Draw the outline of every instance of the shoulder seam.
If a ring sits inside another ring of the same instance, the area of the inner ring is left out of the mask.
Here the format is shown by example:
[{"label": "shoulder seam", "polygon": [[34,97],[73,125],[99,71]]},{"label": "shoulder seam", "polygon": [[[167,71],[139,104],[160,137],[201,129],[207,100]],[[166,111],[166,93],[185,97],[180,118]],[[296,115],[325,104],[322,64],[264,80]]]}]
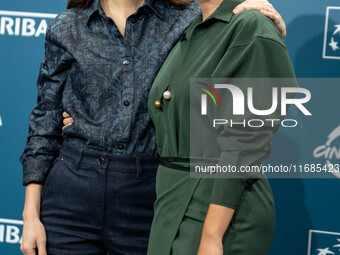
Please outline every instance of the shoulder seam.
[{"label": "shoulder seam", "polygon": [[227,49],[227,50],[231,50],[236,48],[243,47],[247,46],[251,44],[257,39],[263,39],[272,41],[279,45],[284,49],[287,51],[286,45],[285,47],[280,41],[279,43],[276,39],[268,37],[266,37],[261,35],[257,35],[255,36],[254,36],[250,42],[244,44],[236,45]]}]

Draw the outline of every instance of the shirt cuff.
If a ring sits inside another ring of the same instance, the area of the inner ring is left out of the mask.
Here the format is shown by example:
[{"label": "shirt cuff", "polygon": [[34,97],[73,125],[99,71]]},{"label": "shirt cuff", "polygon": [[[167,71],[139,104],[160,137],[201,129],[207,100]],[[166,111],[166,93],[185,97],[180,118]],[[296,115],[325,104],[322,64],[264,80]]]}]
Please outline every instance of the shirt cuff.
[{"label": "shirt cuff", "polygon": [[215,204],[225,206],[234,209],[236,209],[238,206],[244,191],[247,185],[247,179],[243,178],[238,178],[240,179],[215,179],[212,193],[210,201],[211,204]]},{"label": "shirt cuff", "polygon": [[[210,201],[211,204],[216,204],[224,206],[235,209],[238,207],[240,201],[244,191],[246,188],[248,183],[248,179],[246,176],[242,176],[237,173],[231,173],[221,173],[216,175]],[[219,166],[234,167],[239,168],[240,151],[222,151],[220,157]]]},{"label": "shirt cuff", "polygon": [[51,163],[45,160],[33,159],[33,158],[28,160],[23,163],[23,185],[25,186],[29,184],[31,182],[44,183],[45,180],[49,172],[51,165]]}]

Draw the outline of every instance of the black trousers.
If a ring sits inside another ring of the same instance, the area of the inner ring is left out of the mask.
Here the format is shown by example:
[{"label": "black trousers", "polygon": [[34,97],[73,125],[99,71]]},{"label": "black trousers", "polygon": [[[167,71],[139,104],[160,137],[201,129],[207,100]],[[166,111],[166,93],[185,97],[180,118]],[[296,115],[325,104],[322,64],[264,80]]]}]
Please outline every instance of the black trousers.
[{"label": "black trousers", "polygon": [[153,216],[153,206],[155,199],[155,178],[158,165],[158,158],[116,157],[108,154],[86,150],[80,150],[69,144],[65,143],[59,157],[55,161],[44,185],[41,206],[41,220],[45,227],[47,236],[47,254],[52,255],[96,255],[100,254],[125,255],[146,255],[150,228]]}]

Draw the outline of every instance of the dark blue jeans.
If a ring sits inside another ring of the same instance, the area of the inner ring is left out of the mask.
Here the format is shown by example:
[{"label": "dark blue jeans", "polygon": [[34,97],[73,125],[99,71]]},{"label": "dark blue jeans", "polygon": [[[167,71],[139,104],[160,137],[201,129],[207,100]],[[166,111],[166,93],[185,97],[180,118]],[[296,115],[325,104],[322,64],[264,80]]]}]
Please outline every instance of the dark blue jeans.
[{"label": "dark blue jeans", "polygon": [[153,216],[153,206],[155,199],[155,178],[159,160],[155,158],[117,157],[103,153],[86,150],[80,150],[70,145],[65,143],[60,155],[55,161],[44,185],[41,206],[41,220],[45,227],[47,236],[47,249],[48,255],[97,255],[101,254],[124,255],[146,255],[150,228]]}]

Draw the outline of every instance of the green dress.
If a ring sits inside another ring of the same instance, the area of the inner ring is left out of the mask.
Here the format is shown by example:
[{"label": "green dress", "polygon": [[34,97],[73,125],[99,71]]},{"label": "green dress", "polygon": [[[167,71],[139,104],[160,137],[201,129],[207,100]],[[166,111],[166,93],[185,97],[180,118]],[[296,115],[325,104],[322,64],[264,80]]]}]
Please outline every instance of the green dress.
[{"label": "green dress", "polygon": [[[156,78],[149,95],[148,105],[150,114],[156,129],[157,144],[160,157],[190,158],[190,114],[189,95],[190,78],[265,77],[294,77],[294,72],[284,43],[273,22],[256,11],[247,11],[238,15],[233,15],[232,10],[242,0],[225,0],[213,14],[202,23],[199,17],[188,29],[167,58]],[[218,179],[190,178],[190,173],[160,164],[156,180],[156,188],[157,198],[154,208],[155,213],[150,235],[148,255],[197,255],[204,221],[209,204],[216,204],[236,209],[235,214],[223,238],[224,255],[264,255],[269,253],[271,243],[274,231],[275,215],[273,198],[268,180],[264,178],[256,179],[241,178],[237,179],[226,178]],[[268,156],[271,150],[271,137],[276,130],[272,128],[252,132],[251,136],[244,135],[241,131],[222,130],[216,141],[220,151],[219,163],[224,164],[249,165]],[[171,92],[171,98],[166,100],[163,94],[166,90]],[[202,135],[202,144],[205,139]]]}]

